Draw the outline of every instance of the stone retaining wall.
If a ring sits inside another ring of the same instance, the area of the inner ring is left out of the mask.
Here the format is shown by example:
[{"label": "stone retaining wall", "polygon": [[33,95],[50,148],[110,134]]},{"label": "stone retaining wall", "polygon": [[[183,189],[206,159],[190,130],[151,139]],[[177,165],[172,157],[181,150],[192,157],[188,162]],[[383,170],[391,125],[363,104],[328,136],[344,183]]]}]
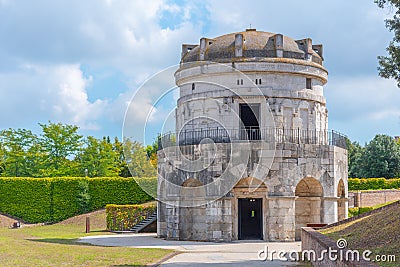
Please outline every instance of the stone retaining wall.
[{"label": "stone retaining wall", "polygon": [[349,197],[349,207],[362,207],[373,206],[393,201],[400,200],[400,190],[393,189],[391,190],[378,190],[362,191],[350,192],[348,193]]},{"label": "stone retaining wall", "polygon": [[[314,251],[316,256],[314,262],[311,258],[310,260],[314,266],[319,267],[352,267],[356,266],[369,267],[375,267],[378,266],[368,261],[363,260],[361,255],[360,256],[360,261],[344,261],[345,258],[346,260],[346,256],[341,257],[344,260],[340,260],[340,256],[338,256],[338,260],[331,260],[326,252],[322,258],[323,259],[318,259],[322,254],[324,250],[329,251],[337,250],[338,251],[335,255],[340,255],[342,250],[342,255],[347,255],[345,254],[349,251],[347,248],[339,249],[335,241],[311,228],[312,227],[303,227],[301,235],[302,245],[302,253],[305,254],[304,251]],[[362,253],[360,250],[360,255]]]}]

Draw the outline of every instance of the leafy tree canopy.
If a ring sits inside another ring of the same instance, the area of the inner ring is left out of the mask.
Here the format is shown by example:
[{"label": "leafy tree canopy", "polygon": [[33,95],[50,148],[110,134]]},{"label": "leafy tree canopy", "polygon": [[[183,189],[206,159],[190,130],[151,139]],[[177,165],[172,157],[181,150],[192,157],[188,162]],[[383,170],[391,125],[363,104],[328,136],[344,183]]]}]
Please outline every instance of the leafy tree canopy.
[{"label": "leafy tree canopy", "polygon": [[376,177],[376,178],[381,177],[389,178],[398,177],[400,173],[400,146],[392,137],[385,135],[376,135],[373,140],[366,144],[365,148],[361,148],[356,146],[350,147],[349,152],[349,177],[365,177],[369,178]]},{"label": "leafy tree canopy", "polygon": [[[30,177],[82,176],[95,177],[100,177],[102,176],[113,177],[117,176],[128,177],[132,176],[125,156],[128,155],[129,165],[134,173],[133,175],[142,177],[154,176],[156,173],[157,159],[156,155],[157,149],[157,142],[145,149],[140,143],[128,140],[124,143],[120,142],[116,137],[113,143],[109,137],[104,137],[100,139],[90,136],[84,138],[78,132],[79,128],[77,126],[49,122],[46,124],[39,124],[42,129],[42,133],[37,135],[26,129],[10,129],[0,130],[0,176],[19,177],[23,176]],[[128,153],[124,154],[124,145]]]},{"label": "leafy tree canopy", "polygon": [[378,69],[380,77],[389,78],[394,78],[397,82],[398,87],[400,87],[400,0],[375,0],[375,3],[381,8],[388,7],[394,13],[393,18],[385,20],[386,28],[390,31],[394,33],[393,40],[389,44],[389,45],[386,49],[389,55],[385,56],[378,56],[379,65]]}]

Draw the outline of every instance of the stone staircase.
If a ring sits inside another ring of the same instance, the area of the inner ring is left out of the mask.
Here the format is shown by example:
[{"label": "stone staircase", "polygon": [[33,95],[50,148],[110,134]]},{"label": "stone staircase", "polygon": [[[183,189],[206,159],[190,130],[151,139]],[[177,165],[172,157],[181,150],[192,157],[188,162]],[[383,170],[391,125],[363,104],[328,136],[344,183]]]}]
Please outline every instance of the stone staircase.
[{"label": "stone staircase", "polygon": [[135,233],[137,233],[139,232],[149,225],[157,220],[157,213],[156,211],[153,213],[148,217],[132,227],[130,230],[131,231]]}]

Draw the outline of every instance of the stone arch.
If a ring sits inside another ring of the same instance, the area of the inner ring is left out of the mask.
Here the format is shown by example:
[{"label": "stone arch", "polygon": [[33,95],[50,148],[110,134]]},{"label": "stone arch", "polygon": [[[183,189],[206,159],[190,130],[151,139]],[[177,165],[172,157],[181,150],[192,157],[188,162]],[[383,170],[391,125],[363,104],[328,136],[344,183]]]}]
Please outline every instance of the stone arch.
[{"label": "stone arch", "polygon": [[205,190],[202,182],[197,179],[193,178],[189,178],[182,183],[180,195],[179,220],[179,240],[205,240],[206,238],[204,229],[206,229],[206,207],[204,203],[205,195]]},{"label": "stone arch", "polygon": [[306,177],[299,181],[299,182],[296,187],[295,191],[295,195],[301,197],[322,197],[323,195],[323,189],[321,184],[317,179],[310,177]]},{"label": "stone arch", "polygon": [[267,240],[269,235],[268,222],[268,188],[266,184],[261,180],[253,177],[246,177],[240,179],[236,184],[232,190],[233,196],[231,200],[232,209],[233,215],[233,221],[232,219],[233,227],[232,231],[233,233],[233,239],[240,239],[239,234],[241,226],[241,221],[245,220],[240,215],[239,211],[240,207],[239,202],[245,199],[256,199],[261,202],[261,229],[262,239]]},{"label": "stone arch", "polygon": [[321,223],[321,206],[323,194],[324,194],[322,185],[317,179],[310,177],[306,177],[299,181],[296,187],[295,192],[296,199],[295,200],[295,239],[300,241],[301,235],[301,227],[305,227],[309,223]]},{"label": "stone arch", "polygon": [[337,187],[338,207],[338,221],[346,219],[346,193],[345,186],[343,180],[344,179],[340,179]]},{"label": "stone arch", "polygon": [[267,188],[266,184],[262,181],[256,178],[252,177],[245,177],[247,178],[242,178],[238,181],[234,187],[235,188],[251,188],[255,189],[256,188]]}]

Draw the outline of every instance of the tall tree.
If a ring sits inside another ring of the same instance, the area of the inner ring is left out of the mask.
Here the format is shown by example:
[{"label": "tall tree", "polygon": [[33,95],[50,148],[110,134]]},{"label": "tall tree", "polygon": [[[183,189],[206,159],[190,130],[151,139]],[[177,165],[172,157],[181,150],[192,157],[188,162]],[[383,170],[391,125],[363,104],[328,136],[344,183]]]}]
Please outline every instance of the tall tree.
[{"label": "tall tree", "polygon": [[400,173],[400,147],[392,137],[385,135],[376,135],[373,140],[368,143],[365,147],[365,150],[361,157],[362,166],[361,171],[361,176],[366,177],[381,177],[390,178],[397,177]]},{"label": "tall tree", "polygon": [[117,160],[118,156],[117,152],[113,150],[113,146],[105,136],[101,141],[89,135],[85,141],[86,147],[82,149],[82,152],[77,156],[77,160],[80,165],[80,175],[84,174],[90,177],[115,176],[119,176],[119,168]]},{"label": "tall tree", "polygon": [[157,168],[157,164],[158,160],[157,158],[158,144],[158,140],[160,137],[159,135],[154,142],[153,143],[153,144],[147,146],[146,149],[146,153],[148,158],[150,162],[154,168]]},{"label": "tall tree", "polygon": [[5,166],[6,166],[5,163],[5,151],[4,146],[0,138],[0,176],[2,176],[4,172]]},{"label": "tall tree", "polygon": [[73,125],[64,125],[60,123],[53,123],[49,122],[48,124],[39,124],[42,128],[42,134],[40,137],[40,143],[47,157],[44,163],[46,166],[44,176],[64,176],[73,172],[71,164],[71,161],[78,152],[82,144],[82,136],[78,134],[78,127]]},{"label": "tall tree", "polygon": [[353,178],[360,177],[363,164],[362,160],[362,156],[364,152],[364,148],[357,142],[352,142],[348,139],[346,139],[347,143],[348,157],[348,176]]},{"label": "tall tree", "polygon": [[127,164],[125,158],[124,152],[124,148],[123,143],[121,143],[117,137],[115,137],[113,145],[113,150],[115,151],[117,156],[116,161],[118,167],[120,171],[119,176],[124,177],[130,177],[131,175]]},{"label": "tall tree", "polygon": [[126,162],[133,177],[150,177],[156,175],[156,168],[152,166],[147,156],[145,148],[137,141],[132,141],[126,138],[124,141],[123,145]]},{"label": "tall tree", "polygon": [[393,18],[385,20],[386,28],[390,31],[394,33],[393,40],[388,44],[390,45],[386,48],[388,55],[386,56],[378,56],[379,66],[378,68],[380,76],[386,78],[394,78],[397,82],[398,87],[400,87],[400,0],[375,0],[375,3],[381,8],[389,7],[394,13]]},{"label": "tall tree", "polygon": [[3,169],[2,176],[31,176],[35,177],[38,176],[38,170],[40,166],[40,162],[42,158],[40,146],[38,143],[38,137],[29,130],[21,129],[10,129],[1,131],[0,135],[1,143]]}]

